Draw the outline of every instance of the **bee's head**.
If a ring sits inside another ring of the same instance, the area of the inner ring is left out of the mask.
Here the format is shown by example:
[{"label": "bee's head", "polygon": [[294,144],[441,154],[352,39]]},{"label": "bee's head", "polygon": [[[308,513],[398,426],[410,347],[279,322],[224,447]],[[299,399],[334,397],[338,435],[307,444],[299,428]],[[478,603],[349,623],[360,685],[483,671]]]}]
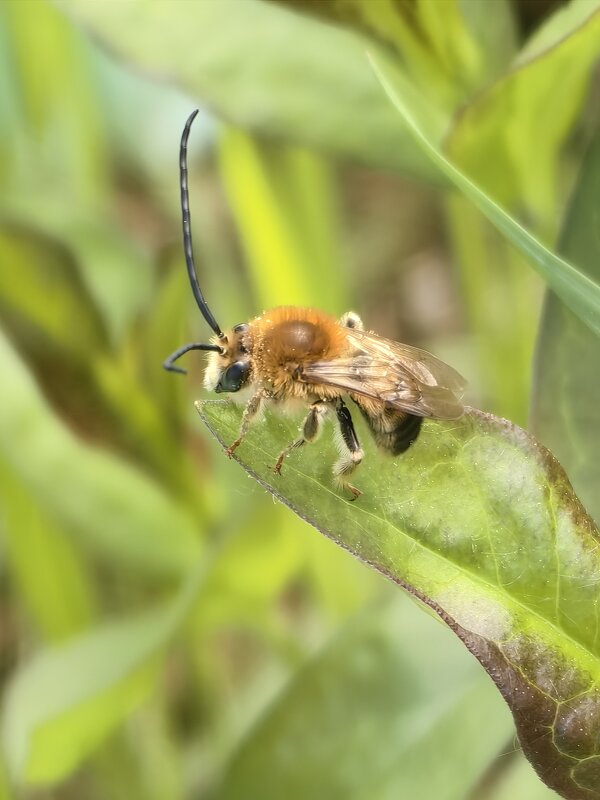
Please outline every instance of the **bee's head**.
[{"label": "bee's head", "polygon": [[236,326],[221,339],[215,339],[215,344],[219,344],[219,350],[211,353],[208,360],[204,377],[204,385],[206,389],[220,393],[236,393],[249,383],[252,369],[250,354],[251,349],[248,324],[244,323]]}]

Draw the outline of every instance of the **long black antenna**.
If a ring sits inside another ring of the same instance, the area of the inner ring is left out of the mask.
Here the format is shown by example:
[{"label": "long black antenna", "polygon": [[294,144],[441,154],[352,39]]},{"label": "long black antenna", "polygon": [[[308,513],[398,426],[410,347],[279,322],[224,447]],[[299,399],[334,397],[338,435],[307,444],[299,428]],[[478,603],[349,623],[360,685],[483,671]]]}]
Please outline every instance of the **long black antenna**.
[{"label": "long black antenna", "polygon": [[163,367],[168,371],[175,372],[181,374],[187,374],[186,370],[180,367],[175,366],[174,362],[189,351],[194,350],[209,351],[223,353],[222,348],[217,345],[200,343],[189,343],[179,348],[166,359],[163,363]]},{"label": "long black antenna", "polygon": [[182,135],[180,147],[180,184],[184,251],[189,279],[194,296],[198,306],[207,323],[220,339],[225,339],[224,335],[210,310],[199,285],[194,261],[190,217],[188,184],[187,153],[187,144],[190,131],[193,122],[198,113],[197,108],[189,117],[185,125]]}]

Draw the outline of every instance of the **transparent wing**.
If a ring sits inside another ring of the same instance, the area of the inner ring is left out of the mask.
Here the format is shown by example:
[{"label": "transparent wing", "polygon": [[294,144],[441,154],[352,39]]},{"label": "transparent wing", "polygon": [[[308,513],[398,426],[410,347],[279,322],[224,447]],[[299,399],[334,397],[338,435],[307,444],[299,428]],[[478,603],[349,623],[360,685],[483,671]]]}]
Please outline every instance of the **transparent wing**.
[{"label": "transparent wing", "polygon": [[458,372],[426,351],[387,339],[368,332],[349,329],[347,333],[349,345],[349,354],[343,358],[327,361],[319,361],[306,365],[302,371],[302,378],[309,383],[321,383],[337,387],[353,393],[379,400],[399,409],[420,416],[451,419],[459,418],[464,411],[461,399],[466,383]]}]

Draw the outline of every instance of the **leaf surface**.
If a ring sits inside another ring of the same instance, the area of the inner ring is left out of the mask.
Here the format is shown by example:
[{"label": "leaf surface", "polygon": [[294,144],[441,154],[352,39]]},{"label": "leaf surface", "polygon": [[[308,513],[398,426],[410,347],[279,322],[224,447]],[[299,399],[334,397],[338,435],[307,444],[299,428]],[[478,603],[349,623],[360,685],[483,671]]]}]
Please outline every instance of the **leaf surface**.
[{"label": "leaf surface", "polygon": [[204,568],[199,564],[183,583],[176,596],[164,605],[136,617],[109,622],[73,639],[64,645],[47,650],[37,655],[19,671],[7,689],[2,720],[2,739],[8,762],[14,777],[29,784],[49,784],[69,775],[98,745],[148,694],[154,684],[159,666],[161,650],[182,620],[195,596]]},{"label": "leaf surface", "polygon": [[464,107],[446,141],[446,150],[454,161],[498,201],[505,205],[528,209],[543,230],[554,232],[558,188],[564,166],[560,158],[560,150],[576,123],[598,56],[600,45],[600,3],[587,1],[572,3],[553,14],[522,50],[514,67]]},{"label": "leaf surface", "polygon": [[[382,58],[370,56],[372,65],[390,99],[415,137],[433,161],[448,178],[494,225],[525,257],[569,308],[598,335],[600,331],[600,284],[585,273],[582,269],[563,259],[546,246],[501,207],[463,172],[446,158],[435,142],[419,122],[424,113],[414,113],[416,97],[404,97],[404,87],[396,81],[394,70]],[[425,104],[421,97],[419,107]]]},{"label": "leaf surface", "polygon": [[[532,404],[532,421],[536,434],[556,452],[585,503],[596,520],[600,520],[600,510],[598,453],[600,449],[600,415],[598,405],[600,394],[600,341],[554,293],[547,292],[537,348],[535,391]],[[598,215],[598,199],[600,195],[600,135],[598,133],[582,167],[581,175],[567,215],[559,246],[566,256],[578,260],[596,280],[600,280],[600,223]]]},{"label": "leaf surface", "polygon": [[101,319],[68,251],[54,240],[17,225],[7,225],[0,221],[0,258],[4,264],[13,266],[4,270],[0,275],[0,313],[8,330],[19,331],[26,342],[34,341],[51,351],[58,349],[80,362],[89,359],[89,352],[105,352],[107,348],[107,334]]},{"label": "leaf surface", "polygon": [[198,556],[200,551],[195,520],[163,487],[123,459],[100,448],[89,445],[72,433],[52,412],[26,368],[6,339],[0,334],[0,374],[11,376],[2,388],[2,413],[0,417],[0,453],[8,468],[38,500],[41,510],[67,529],[84,537],[96,551],[112,558],[135,565],[157,575],[181,575]]},{"label": "leaf surface", "polygon": [[57,7],[70,14],[111,50],[143,70],[168,77],[230,123],[290,143],[304,145],[380,166],[390,166],[417,177],[438,181],[435,171],[398,125],[372,74],[365,67],[363,42],[353,34],[257,0],[186,3],[173,4],[170,0],[133,0],[90,3],[85,0],[58,0]]},{"label": "leaf surface", "polygon": [[[367,455],[354,483],[365,493],[354,504],[333,489],[329,472],[338,455],[328,436],[288,458],[280,478],[272,472],[278,454],[297,434],[296,423],[267,414],[264,424],[255,425],[236,454],[247,472],[310,524],[431,606],[456,633],[487,670],[511,708],[524,751],[544,781],[565,797],[577,800],[599,797],[600,758],[596,752],[600,729],[600,562],[598,530],[579,502],[557,460],[528,434],[507,422],[472,409],[458,422],[425,421],[420,437],[404,456],[394,459],[376,453],[361,424],[358,431]],[[212,401],[197,404],[201,417],[221,442],[229,445],[236,437],[242,412],[232,404]]]},{"label": "leaf surface", "polygon": [[[392,799],[402,797],[420,797],[462,800],[513,735],[512,719],[485,674],[452,639],[450,632],[424,615],[408,598],[398,596],[392,603],[389,597],[356,616],[295,678],[292,683],[248,735],[228,769],[218,800],[276,800],[284,796],[290,800]],[[486,715],[486,725],[481,727],[481,714]],[[436,657],[443,651],[444,659]]]},{"label": "leaf surface", "polygon": [[405,65],[408,73],[418,86],[446,110],[452,110],[479,86],[486,84],[499,68],[505,67],[514,46],[511,12],[504,0],[497,0],[485,7],[485,23],[476,3],[461,3],[457,0],[447,0],[442,4],[432,0],[415,0],[411,3],[374,3],[369,0],[346,0],[342,3],[316,3],[311,0],[274,0],[284,7],[292,8],[318,18],[342,25],[361,34],[369,43],[378,42],[395,54],[396,61]]}]

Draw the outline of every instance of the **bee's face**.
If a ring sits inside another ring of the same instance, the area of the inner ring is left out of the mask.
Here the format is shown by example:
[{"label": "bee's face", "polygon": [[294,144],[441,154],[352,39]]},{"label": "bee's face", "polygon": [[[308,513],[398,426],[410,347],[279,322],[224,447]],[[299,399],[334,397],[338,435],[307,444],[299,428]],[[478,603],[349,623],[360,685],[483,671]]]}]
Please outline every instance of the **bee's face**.
[{"label": "bee's face", "polygon": [[251,373],[251,360],[249,350],[249,326],[246,322],[236,326],[226,333],[226,345],[219,339],[218,344],[224,347],[225,353],[211,353],[207,365],[204,378],[204,385],[208,390],[220,393],[226,392],[230,393],[237,392],[247,384]]}]

